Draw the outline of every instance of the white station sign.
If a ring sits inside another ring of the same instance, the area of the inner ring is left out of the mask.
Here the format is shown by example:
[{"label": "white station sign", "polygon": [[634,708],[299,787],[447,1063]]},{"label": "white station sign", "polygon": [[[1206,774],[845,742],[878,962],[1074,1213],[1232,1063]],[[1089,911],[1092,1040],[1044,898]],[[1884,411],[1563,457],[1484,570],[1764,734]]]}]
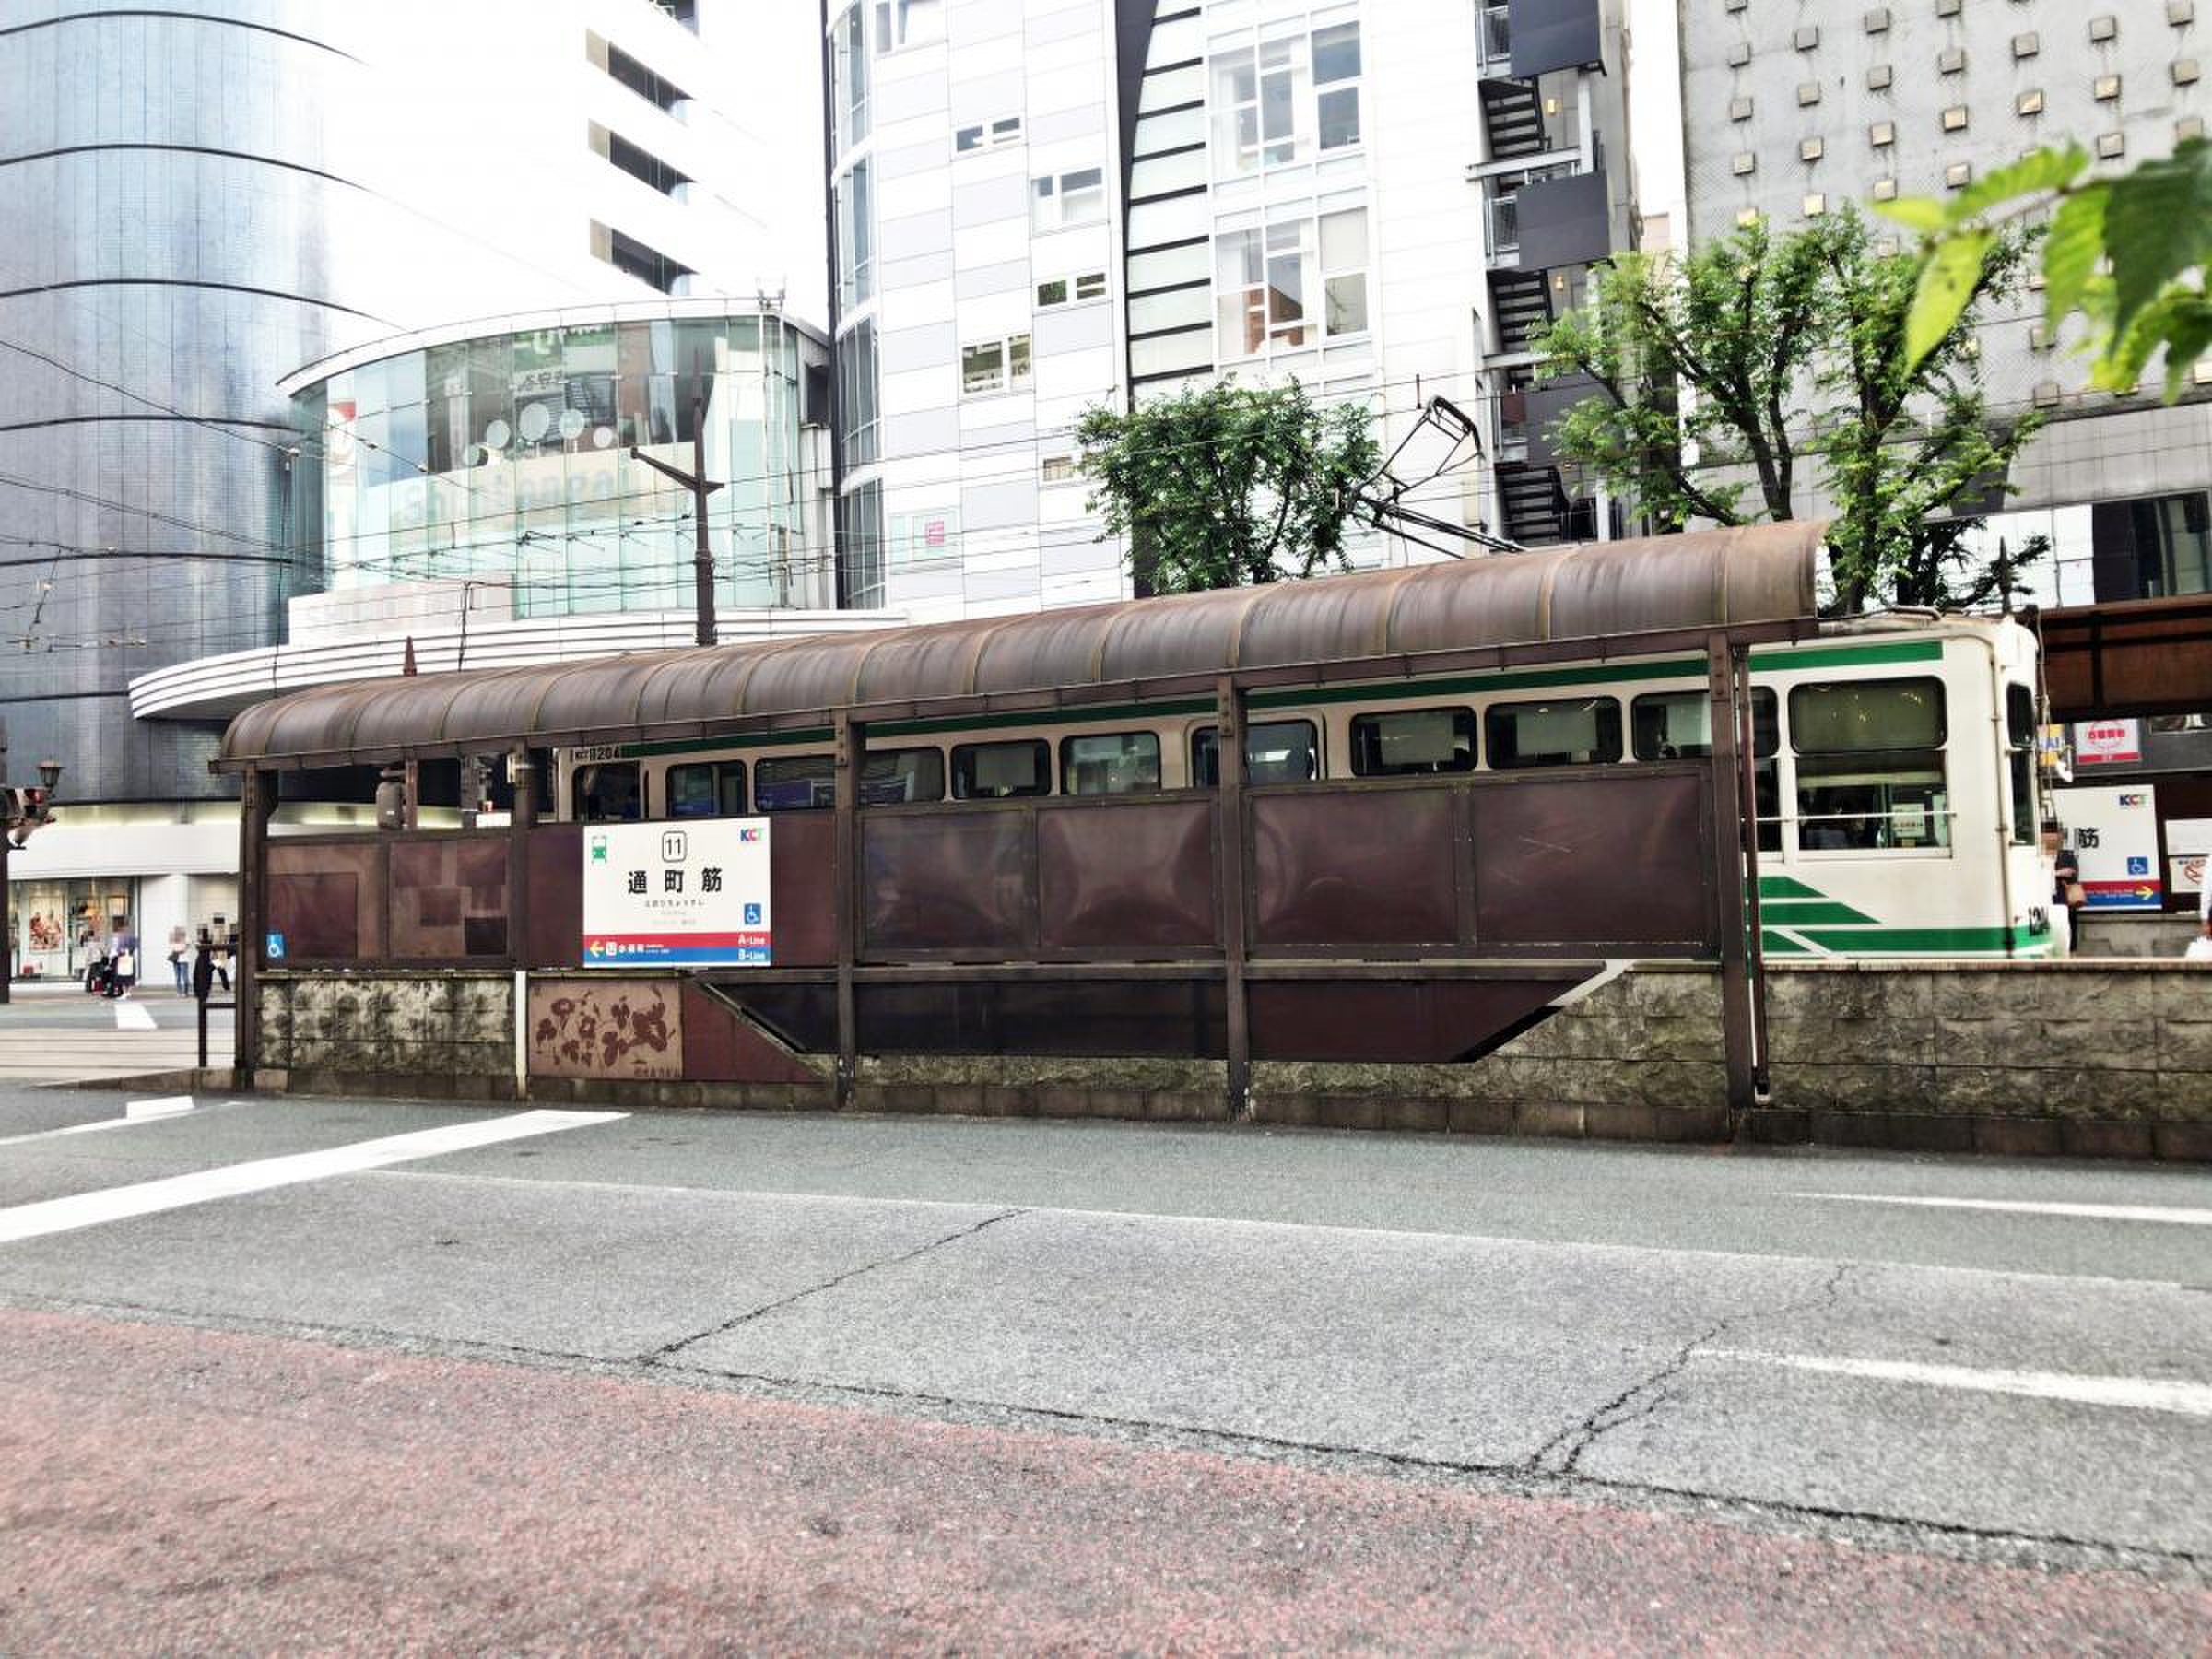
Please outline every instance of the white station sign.
[{"label": "white station sign", "polygon": [[680,820],[639,824],[586,825],[583,839],[582,965],[588,968],[768,966],[771,960],[770,819],[761,818]]}]

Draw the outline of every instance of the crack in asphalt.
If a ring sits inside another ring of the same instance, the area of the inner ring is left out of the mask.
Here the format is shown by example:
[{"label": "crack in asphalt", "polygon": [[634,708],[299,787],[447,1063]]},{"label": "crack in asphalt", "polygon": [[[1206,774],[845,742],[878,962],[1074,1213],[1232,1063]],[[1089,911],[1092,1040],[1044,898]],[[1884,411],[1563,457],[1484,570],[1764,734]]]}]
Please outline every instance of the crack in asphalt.
[{"label": "crack in asphalt", "polygon": [[[1258,1457],[1279,1462],[1300,1458],[1348,1471],[1458,1482],[1512,1496],[1641,1501],[1664,1512],[1677,1510],[1711,1518],[1717,1504],[1745,1522],[1777,1523],[1828,1536],[1855,1527],[1901,1547],[1984,1547],[2008,1559],[2044,1560],[2033,1551],[2065,1551],[2079,1566],[2116,1568],[2212,1586],[2212,1555],[2183,1549],[1839,1507],[1535,1467],[1535,1457],[1498,1463],[1443,1458],[1148,1418],[927,1393],[883,1384],[837,1383],[682,1362],[656,1362],[477,1340],[435,1338],[372,1325],[343,1325],[203,1312],[146,1304],[81,1301],[0,1287],[0,1306],[323,1342],[361,1351],[389,1351],[497,1362],[666,1386],[702,1386],[793,1405],[869,1402],[913,1410],[936,1420],[976,1429],[1071,1429],[1124,1444],[1161,1444],[1191,1453]],[[1833,1303],[1854,1264],[1839,1264],[1818,1298],[1735,1316],[1726,1325]],[[1010,1209],[901,1255],[855,1268],[841,1279],[893,1265],[1024,1213]],[[831,1280],[733,1323],[830,1288]]]},{"label": "crack in asphalt", "polygon": [[1663,1364],[1555,1435],[1518,1465],[1523,1473],[1581,1479],[1580,1460],[1605,1435],[1651,1417],[1670,1399],[1669,1386],[1686,1369],[1698,1351],[1740,1326],[1796,1312],[1830,1312],[1838,1304],[1845,1279],[1854,1271],[1854,1263],[1837,1263],[1820,1289],[1810,1296],[1771,1307],[1750,1310],[1724,1318],[1680,1346]]},{"label": "crack in asphalt", "polygon": [[670,1356],[693,1344],[719,1335],[808,1299],[838,1288],[860,1277],[905,1263],[975,1235],[994,1225],[1028,1213],[1024,1208],[1006,1208],[977,1222],[909,1250],[861,1265],[813,1285],[637,1356],[634,1363],[651,1367],[662,1365]]}]

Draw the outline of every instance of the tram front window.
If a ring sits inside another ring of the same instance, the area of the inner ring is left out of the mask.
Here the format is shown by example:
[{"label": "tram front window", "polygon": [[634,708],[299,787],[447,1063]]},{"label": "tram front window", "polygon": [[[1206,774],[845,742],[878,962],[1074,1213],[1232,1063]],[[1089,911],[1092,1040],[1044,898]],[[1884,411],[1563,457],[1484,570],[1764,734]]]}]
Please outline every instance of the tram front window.
[{"label": "tram front window", "polygon": [[692,763],[670,768],[666,776],[668,817],[741,817],[746,811],[745,768],[741,761]]},{"label": "tram front window", "polygon": [[599,764],[580,767],[573,775],[571,802],[574,820],[583,822],[609,822],[636,821],[642,817],[639,771],[636,763]]},{"label": "tram front window", "polygon": [[1791,692],[1791,731],[1796,760],[1799,844],[1803,850],[1852,852],[1948,848],[1952,839],[1943,747],[1947,735],[1942,685],[1933,677],[1799,686]]}]

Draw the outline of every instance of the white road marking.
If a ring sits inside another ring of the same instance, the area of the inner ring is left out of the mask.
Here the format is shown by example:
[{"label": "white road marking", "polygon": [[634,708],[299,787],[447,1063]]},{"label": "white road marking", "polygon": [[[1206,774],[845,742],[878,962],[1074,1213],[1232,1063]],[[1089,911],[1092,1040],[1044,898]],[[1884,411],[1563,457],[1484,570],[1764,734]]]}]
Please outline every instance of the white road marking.
[{"label": "white road marking", "polygon": [[[109,1131],[183,1115],[184,1112],[192,1109],[190,1097],[177,1097],[188,1103],[183,1109],[142,1113],[126,1106],[126,1116],[65,1126],[49,1130],[0,1138],[0,1147],[43,1141],[58,1137]],[[235,1106],[241,1102],[231,1100],[220,1103],[226,1106]],[[143,1102],[136,1105],[157,1105],[162,1102]]]},{"label": "white road marking", "polygon": [[124,1121],[141,1121],[187,1112],[193,1110],[194,1100],[189,1095],[127,1102]]},{"label": "white road marking", "polygon": [[116,1028],[120,1030],[153,1030],[159,1028],[149,1009],[142,1004],[119,1000],[113,1006]]},{"label": "white road marking", "polygon": [[2195,1226],[2212,1226],[2212,1209],[2061,1202],[2006,1201],[2001,1200],[1802,1192],[1791,1192],[1777,1196],[1841,1203],[1889,1205]]},{"label": "white road marking", "polygon": [[288,1155],[0,1210],[0,1244],[276,1188],[624,1118],[626,1112],[538,1110],[368,1141],[321,1151]]},{"label": "white road marking", "polygon": [[2161,1380],[1983,1369],[1900,1361],[1764,1353],[1746,1350],[1700,1348],[1698,1358],[1950,1389],[2002,1394],[2212,1418],[2212,1385]]}]

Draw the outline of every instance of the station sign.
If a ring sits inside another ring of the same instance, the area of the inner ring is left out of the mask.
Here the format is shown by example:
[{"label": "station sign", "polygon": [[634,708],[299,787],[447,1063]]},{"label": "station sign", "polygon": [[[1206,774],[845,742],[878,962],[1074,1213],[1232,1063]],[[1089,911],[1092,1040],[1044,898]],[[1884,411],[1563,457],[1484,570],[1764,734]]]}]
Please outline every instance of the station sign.
[{"label": "station sign", "polygon": [[2164,901],[2164,873],[2159,869],[2158,823],[2153,789],[2148,786],[2123,788],[2074,787],[2053,791],[2052,800],[2062,825],[2062,841],[2077,852],[2087,905],[2093,910],[2159,910]]},{"label": "station sign", "polygon": [[2117,719],[2078,724],[2075,728],[2075,759],[2077,769],[2104,765],[2134,765],[2143,760],[2139,720]]},{"label": "station sign", "polygon": [[771,959],[770,819],[758,818],[585,826],[583,839],[582,965],[588,968],[768,966]]}]

